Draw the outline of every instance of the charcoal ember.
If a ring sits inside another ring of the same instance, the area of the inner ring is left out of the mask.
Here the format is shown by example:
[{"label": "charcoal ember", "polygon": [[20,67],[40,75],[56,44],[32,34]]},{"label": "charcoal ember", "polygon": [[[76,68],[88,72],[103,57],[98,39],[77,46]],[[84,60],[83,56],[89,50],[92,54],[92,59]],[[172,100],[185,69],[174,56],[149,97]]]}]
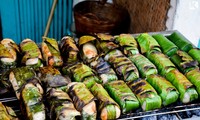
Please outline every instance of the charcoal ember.
[{"label": "charcoal ember", "polygon": [[177,114],[179,115],[182,119],[188,118],[185,112],[181,112]]},{"label": "charcoal ember", "polygon": [[151,116],[147,117],[144,117],[139,120],[157,120],[157,116]]},{"label": "charcoal ember", "polygon": [[168,115],[160,115],[156,118],[158,118],[158,120],[169,120]]},{"label": "charcoal ember", "polygon": [[170,116],[169,119],[170,120],[179,120],[179,119],[176,115],[172,114],[174,115],[168,115]]},{"label": "charcoal ember", "polygon": [[186,111],[186,114],[188,118],[191,118],[192,116],[192,112],[190,111]]},{"label": "charcoal ember", "polygon": [[197,116],[200,116],[200,110],[193,110],[192,113]]}]

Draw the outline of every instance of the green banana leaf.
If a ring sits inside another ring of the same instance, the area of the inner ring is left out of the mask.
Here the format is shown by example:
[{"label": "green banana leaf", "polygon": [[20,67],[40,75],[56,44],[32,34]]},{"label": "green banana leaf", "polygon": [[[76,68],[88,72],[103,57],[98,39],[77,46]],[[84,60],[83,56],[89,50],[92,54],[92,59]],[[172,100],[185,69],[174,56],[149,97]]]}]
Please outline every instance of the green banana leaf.
[{"label": "green banana leaf", "polygon": [[72,64],[78,61],[79,59],[79,49],[77,47],[73,38],[69,36],[66,36],[62,38],[60,45],[60,51],[61,51],[64,63],[65,64],[70,65],[68,64]]},{"label": "green banana leaf", "polygon": [[147,58],[140,54],[135,55],[131,56],[128,58],[135,64],[139,71],[142,78],[144,78],[152,74],[157,74],[157,70],[154,64],[147,59]]},{"label": "green banana leaf", "polygon": [[[119,116],[118,117],[116,107],[117,107],[119,111],[120,109],[120,108],[118,104],[111,98],[107,92],[103,87],[101,84],[96,83],[91,87],[90,91],[91,89],[92,94],[96,97],[99,104],[98,108],[99,114],[100,112],[101,119],[105,119],[103,118],[110,119],[117,119]],[[103,114],[103,109],[105,108],[107,112],[107,116],[106,117],[101,115]],[[120,115],[120,112],[119,113]]]},{"label": "green banana leaf", "polygon": [[[34,68],[37,68],[42,66],[43,65],[42,62],[42,56],[40,50],[35,42],[30,39],[27,39],[23,40],[20,44],[20,48],[22,52],[22,54],[23,56],[21,61],[23,65],[24,64],[30,66]],[[29,63],[29,65],[27,61],[31,59],[35,59],[34,58],[38,59],[38,62],[34,64],[33,63]]]},{"label": "green banana leaf", "polygon": [[101,57],[99,57],[99,58],[90,64],[91,68],[95,70],[100,78],[103,82],[103,84],[107,83],[108,82],[118,80],[118,78],[115,72],[111,67],[107,61],[106,61]]},{"label": "green banana leaf", "polygon": [[119,105],[121,109],[122,113],[127,113],[140,107],[139,102],[136,97],[131,90],[126,84],[124,81],[120,80],[116,81],[113,81],[108,83],[104,85],[105,88],[109,94]]},{"label": "green banana leaf", "polygon": [[17,116],[14,111],[11,107],[5,106],[1,103],[3,102],[0,102],[0,116],[1,114],[0,119],[3,120],[18,120]]},{"label": "green banana leaf", "polygon": [[162,101],[160,97],[155,90],[146,80],[140,78],[138,79],[127,83],[130,88],[137,97],[143,110],[143,111],[147,111],[156,109],[161,107]]},{"label": "green banana leaf", "polygon": [[193,69],[197,67],[198,67],[198,63],[195,59],[194,61],[193,58],[186,53],[186,52],[178,50],[177,53],[172,56],[170,57],[172,58],[170,58],[173,63],[177,66],[180,71],[184,73],[188,72]]},{"label": "green banana leaf", "polygon": [[179,93],[173,85],[163,77],[159,75],[156,75],[152,74],[154,75],[149,75],[146,80],[148,80],[146,81],[152,85],[150,86],[153,86],[159,95],[162,99],[162,103],[165,107],[166,106],[173,103],[177,101],[179,97]]},{"label": "green banana leaf", "polygon": [[193,59],[198,61],[199,65],[200,63],[200,50],[198,48],[194,48],[192,49],[187,53],[193,58]]},{"label": "green banana leaf", "polygon": [[50,105],[50,119],[56,119],[60,118],[60,119],[64,118],[62,119],[67,119],[72,120],[76,118],[74,117],[80,116],[80,112],[77,111],[74,106],[72,101],[67,93],[59,89],[52,88],[47,94],[47,101]]},{"label": "green banana leaf", "polygon": [[200,72],[199,68],[196,68],[186,73],[185,76],[186,76],[189,81],[190,79],[190,82],[194,85],[195,85],[197,91],[200,96]]},{"label": "green banana leaf", "polygon": [[43,56],[45,61],[46,61],[46,65],[57,67],[61,67],[63,65],[63,61],[60,53],[60,50],[59,50],[57,41],[55,39],[51,38],[44,37],[43,40],[42,44],[41,44]]},{"label": "green banana leaf", "polygon": [[153,52],[149,52],[147,55],[147,58],[157,67],[158,71],[159,74],[163,76],[165,76],[165,74],[174,69],[175,69],[175,66],[170,60],[167,56],[160,52],[156,51],[151,51]]},{"label": "green banana leaf", "polygon": [[130,34],[120,34],[120,35],[116,37],[115,41],[121,46],[125,55],[130,56],[135,55],[139,53],[138,46],[137,42],[136,41],[132,35]]},{"label": "green banana leaf", "polygon": [[137,38],[138,39],[136,39],[139,44],[141,51],[142,54],[149,52],[153,50],[156,50],[161,52],[160,47],[160,45],[158,43],[153,37],[146,33],[144,33],[140,34]]},{"label": "green banana leaf", "polygon": [[171,56],[175,54],[178,49],[178,48],[174,43],[167,39],[164,35],[160,34],[156,34],[151,36],[155,39],[156,39],[156,40],[159,44],[161,47],[162,52],[168,56],[170,57]]},{"label": "green banana leaf", "polygon": [[96,105],[92,107],[95,107],[95,108],[89,108],[92,109],[93,113],[94,114],[87,114],[89,113],[87,112],[92,110],[85,111],[85,109],[83,109],[86,105],[92,102],[94,102],[94,98],[95,99],[93,95],[92,94],[83,83],[77,82],[73,82],[69,84],[68,85],[68,93],[69,95],[72,99],[76,109],[80,112],[81,112],[82,119],[87,119],[85,120],[89,119],[96,120],[96,114],[97,116],[96,107]]},{"label": "green banana leaf", "polygon": [[190,43],[192,42],[188,42],[190,41],[186,38],[180,33],[176,31],[176,32],[173,33],[169,36],[167,38],[172,41],[175,45],[179,47],[180,50],[187,52],[193,48],[192,44]]},{"label": "green banana leaf", "polygon": [[188,103],[193,101],[197,99],[198,99],[198,94],[196,90],[195,89],[194,85],[181,73],[176,69],[169,71],[166,75],[166,79],[170,81],[176,88],[179,91],[180,95],[180,99],[182,103]]}]

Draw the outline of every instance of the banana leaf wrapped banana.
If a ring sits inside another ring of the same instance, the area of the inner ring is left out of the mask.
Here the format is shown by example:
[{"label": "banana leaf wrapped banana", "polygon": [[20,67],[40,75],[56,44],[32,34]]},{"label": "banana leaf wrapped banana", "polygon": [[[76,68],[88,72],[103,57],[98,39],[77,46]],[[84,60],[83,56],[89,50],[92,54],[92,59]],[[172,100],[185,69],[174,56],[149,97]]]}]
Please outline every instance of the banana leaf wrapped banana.
[{"label": "banana leaf wrapped banana", "polygon": [[181,73],[176,69],[169,71],[166,75],[166,79],[170,81],[176,88],[179,91],[180,95],[180,99],[182,103],[188,103],[197,99],[198,99],[198,94],[196,90],[195,89],[194,85]]},{"label": "banana leaf wrapped banana", "polygon": [[11,107],[5,106],[0,102],[0,120],[19,120],[13,109]]},{"label": "banana leaf wrapped banana", "polygon": [[74,104],[76,109],[80,112],[81,112],[81,116],[83,120],[96,120],[97,113],[95,100],[94,96],[92,94],[83,83],[79,82],[73,82],[68,84],[68,92],[73,101]]},{"label": "banana leaf wrapped banana", "polygon": [[153,37],[146,33],[142,33],[144,34],[140,34],[137,38],[137,42],[139,43],[142,55],[143,54],[149,52],[153,50],[155,50],[161,52],[160,45],[158,43]]},{"label": "banana leaf wrapped banana", "polygon": [[117,50],[113,50],[108,53],[107,55],[103,58],[107,61],[113,66],[116,72],[121,78],[122,79],[125,81],[129,81],[134,80],[138,78],[139,78],[139,73],[135,65],[124,55],[123,55],[121,51],[116,49]]},{"label": "banana leaf wrapped banana", "polygon": [[90,64],[91,68],[93,68],[97,73],[100,78],[103,82],[103,84],[107,83],[108,82],[118,80],[118,78],[115,72],[111,67],[107,61],[106,61],[101,57],[98,58],[98,59],[94,61]]},{"label": "banana leaf wrapped banana", "polygon": [[116,81],[113,81],[108,83],[104,85],[105,88],[109,94],[119,105],[121,109],[122,113],[127,113],[140,107],[139,102],[136,97],[131,90],[126,84],[124,81],[120,80]]},{"label": "banana leaf wrapped banana", "polygon": [[19,49],[17,45],[13,40],[9,39],[3,39],[0,43],[0,68],[3,69],[7,69],[16,67],[17,63],[17,53],[19,53]]},{"label": "banana leaf wrapped banana", "polygon": [[79,38],[79,47],[80,45],[81,56],[83,60],[83,62],[88,63],[90,63],[96,59],[97,56],[98,58],[98,52],[94,44],[94,42],[96,39],[95,37],[91,36],[83,36]]},{"label": "banana leaf wrapped banana", "polygon": [[140,54],[138,54],[136,55],[130,56],[129,59],[135,64],[139,71],[141,76],[142,77],[144,78],[152,74],[157,74],[157,70],[154,64],[147,59],[147,58]]},{"label": "banana leaf wrapped banana", "polygon": [[40,50],[36,44],[35,42],[30,39],[24,39],[20,44],[20,48],[22,52],[23,57],[22,58],[21,63],[27,66],[32,66],[30,67],[37,68],[43,66],[42,61],[42,56]]},{"label": "banana leaf wrapped banana", "polygon": [[114,43],[114,37],[111,35],[104,34],[102,33],[98,33],[97,36],[98,40],[96,42],[96,46],[99,52],[99,53],[104,55],[113,50],[118,48],[119,46],[118,45]]},{"label": "banana leaf wrapped banana", "polygon": [[66,63],[68,65],[75,63],[79,60],[79,56],[78,52],[79,54],[79,49],[77,47],[73,38],[69,36],[66,36],[62,38],[60,45],[61,50],[59,51],[61,51],[64,63],[64,64]]},{"label": "banana leaf wrapped banana", "polygon": [[71,76],[72,74],[72,79],[76,82],[82,82],[88,87],[86,88],[90,88],[95,82],[100,83],[104,82],[100,79],[98,77],[90,67],[82,63],[79,63],[75,65],[67,69],[70,69],[67,71],[70,71]]},{"label": "banana leaf wrapped banana", "polygon": [[162,101],[160,97],[155,90],[146,80],[139,78],[139,79],[132,81],[131,81],[127,83],[130,88],[137,97],[143,110],[143,111],[147,111],[159,108],[161,107]]},{"label": "banana leaf wrapped banana", "polygon": [[118,36],[116,36],[115,42],[117,42],[123,49],[124,54],[128,56],[130,56],[135,55],[139,53],[138,46],[137,42],[136,41],[132,35],[130,34],[121,34]]},{"label": "banana leaf wrapped banana", "polygon": [[186,73],[185,76],[186,76],[189,81],[190,79],[190,82],[194,85],[195,85],[197,91],[200,96],[200,72],[199,68],[196,68]]},{"label": "banana leaf wrapped banana", "polygon": [[198,48],[194,48],[192,49],[187,53],[193,58],[193,59],[198,61],[199,65],[200,63],[200,49]]},{"label": "banana leaf wrapped banana", "polygon": [[57,41],[55,39],[51,38],[44,37],[43,40],[42,44],[41,45],[43,56],[44,60],[46,61],[46,65],[57,67],[61,67],[63,64],[63,60],[62,60],[60,52]]},{"label": "banana leaf wrapped banana", "polygon": [[159,74],[163,76],[165,76],[165,74],[174,69],[175,69],[175,66],[170,60],[167,56],[160,52],[156,51],[151,51],[153,52],[149,52],[147,55],[147,58],[157,67],[158,71]]},{"label": "banana leaf wrapped banana", "polygon": [[148,76],[146,80],[147,80],[147,82],[151,84],[152,88],[153,86],[157,92],[162,99],[162,103],[165,107],[166,106],[173,103],[177,101],[179,97],[179,93],[173,85],[163,77],[159,75],[152,75]]},{"label": "banana leaf wrapped banana", "polygon": [[92,93],[97,99],[99,107],[98,105],[98,111],[100,115],[100,117],[102,120],[113,119],[117,119],[120,115],[121,112],[120,109],[119,105],[111,98],[107,92],[103,87],[101,84],[95,83],[90,90],[91,90]]},{"label": "banana leaf wrapped banana", "polygon": [[192,44],[190,43],[192,42],[188,42],[190,41],[186,38],[180,33],[176,31],[176,32],[173,33],[169,36],[167,38],[172,41],[175,45],[179,47],[180,50],[187,52],[193,48]]},{"label": "banana leaf wrapped banana", "polygon": [[184,73],[188,72],[193,69],[197,67],[198,67],[198,63],[195,59],[194,61],[193,58],[186,53],[186,52],[178,50],[177,53],[172,56],[170,57],[172,58],[170,58],[173,63],[177,66],[180,71]]},{"label": "banana leaf wrapped banana", "polygon": [[178,49],[178,48],[174,43],[167,39],[164,35],[160,34],[156,34],[151,36],[155,39],[156,39],[156,40],[159,44],[161,47],[162,52],[168,56],[170,57],[171,56],[175,54]]}]

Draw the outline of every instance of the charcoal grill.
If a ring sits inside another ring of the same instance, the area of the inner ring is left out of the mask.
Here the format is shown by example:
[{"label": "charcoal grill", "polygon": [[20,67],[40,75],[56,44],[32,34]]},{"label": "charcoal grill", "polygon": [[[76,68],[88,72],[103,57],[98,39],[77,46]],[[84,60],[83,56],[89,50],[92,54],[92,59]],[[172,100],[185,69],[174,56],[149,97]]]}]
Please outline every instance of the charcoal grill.
[{"label": "charcoal grill", "polygon": [[[200,103],[198,100],[188,104],[183,104],[179,102],[177,102],[171,105],[166,107],[162,107],[161,109],[158,109],[150,111],[147,111],[145,112],[141,110],[143,109],[139,109],[126,114],[122,114],[119,119],[120,120],[200,120]],[[22,114],[20,110],[20,104],[16,97],[14,93],[10,93],[9,95],[0,96],[0,102],[1,102],[6,105],[11,107],[21,119],[19,120],[23,120]],[[175,31],[164,31],[162,32],[151,32],[148,34],[155,34],[159,33],[164,35],[167,36],[173,33]],[[136,37],[140,34],[133,34],[134,37]]]}]

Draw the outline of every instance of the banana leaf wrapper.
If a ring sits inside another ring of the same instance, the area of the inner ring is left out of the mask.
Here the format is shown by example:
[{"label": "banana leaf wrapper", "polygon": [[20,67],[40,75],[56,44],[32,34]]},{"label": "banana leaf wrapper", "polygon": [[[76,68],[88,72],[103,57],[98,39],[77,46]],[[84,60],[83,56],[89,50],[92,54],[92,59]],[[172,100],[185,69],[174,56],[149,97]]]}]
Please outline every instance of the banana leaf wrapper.
[{"label": "banana leaf wrapper", "polygon": [[183,51],[178,50],[176,54],[172,56],[170,57],[172,58],[170,58],[172,62],[176,65],[181,72],[185,73],[197,67],[198,67],[198,62],[195,60],[185,52]]},{"label": "banana leaf wrapper", "polygon": [[164,35],[160,34],[155,34],[157,35],[152,35],[153,38],[156,39],[156,40],[159,44],[161,47],[162,52],[168,56],[170,57],[175,54],[178,49],[178,48],[174,43],[167,39]]},{"label": "banana leaf wrapper", "polygon": [[158,43],[153,37],[146,33],[142,33],[144,34],[140,34],[137,39],[138,44],[139,43],[142,55],[143,54],[149,52],[153,50],[160,51],[161,53],[160,45]]},{"label": "banana leaf wrapper", "polygon": [[4,106],[0,101],[0,120],[19,120],[13,109],[7,106]]},{"label": "banana leaf wrapper", "polygon": [[121,46],[125,55],[130,56],[134,55],[139,54],[138,45],[136,41],[132,35],[130,34],[120,34],[120,35],[116,37],[115,41]]},{"label": "banana leaf wrapper", "polygon": [[121,53],[122,52],[118,50],[114,50],[110,52],[103,58],[107,61],[112,65],[116,72],[121,78],[122,79],[125,81],[129,81],[134,80],[138,78],[139,78],[139,73],[136,67],[126,56]]},{"label": "banana leaf wrapper", "polygon": [[6,69],[15,68],[17,65],[17,53],[19,53],[19,49],[17,45],[13,40],[9,39],[3,39],[0,43],[0,68],[2,69]]},{"label": "banana leaf wrapper", "polygon": [[76,119],[74,118],[81,115],[79,111],[76,110],[73,104],[73,101],[72,101],[67,93],[59,89],[53,88],[47,93],[47,100],[50,106],[50,119],[58,120],[65,119],[71,120]]},{"label": "banana leaf wrapper", "polygon": [[27,83],[24,87],[22,91],[21,96],[23,103],[24,107],[22,106],[21,108],[22,110],[25,109],[26,113],[27,119],[32,120],[44,120],[46,119],[45,108],[45,107],[42,101],[42,95],[39,88],[37,87],[39,86],[33,83]]},{"label": "banana leaf wrapper", "polygon": [[55,39],[51,38],[44,37],[43,40],[42,44],[41,45],[42,49],[43,57],[46,62],[47,67],[49,64],[49,66],[60,67],[63,65],[63,61],[60,53],[60,50],[59,50],[57,41]]},{"label": "banana leaf wrapper", "polygon": [[73,38],[69,36],[66,36],[62,38],[60,45],[60,51],[61,51],[64,63],[65,64],[69,65],[71,64],[79,61],[79,50],[75,43],[74,39]]},{"label": "banana leaf wrapper", "polygon": [[131,81],[127,83],[130,88],[137,97],[143,110],[143,111],[147,111],[156,109],[161,107],[162,101],[160,97],[155,90],[146,80],[142,79],[139,78],[139,79],[132,81]]},{"label": "banana leaf wrapper", "polygon": [[18,67],[20,68],[15,68],[10,71],[9,77],[9,81],[10,81],[15,92],[18,99],[20,99],[20,97],[21,91],[23,87],[28,81],[29,80],[30,80],[34,77],[35,77],[36,74],[35,73],[31,68],[27,67]]},{"label": "banana leaf wrapper", "polygon": [[178,32],[175,32],[173,33],[169,36],[167,38],[172,41],[175,45],[179,47],[180,50],[187,52],[193,48],[192,43],[191,45],[191,41],[190,43],[189,40],[182,35],[182,34]]},{"label": "banana leaf wrapper", "polygon": [[97,36],[98,40],[96,42],[96,46],[100,54],[105,55],[109,52],[118,48],[119,48],[119,45],[115,44],[114,41],[114,37],[113,36],[100,33],[98,33]]},{"label": "banana leaf wrapper", "polygon": [[68,85],[68,93],[69,95],[72,99],[76,109],[80,112],[81,112],[81,116],[83,120],[88,120],[88,119],[92,120],[96,120],[97,113],[96,106],[95,102],[94,101],[95,99],[93,95],[92,94],[83,83],[77,82],[73,82],[69,84]]},{"label": "banana leaf wrapper", "polygon": [[173,103],[177,101],[179,97],[179,93],[173,85],[163,77],[159,75],[152,75],[148,76],[146,80],[147,80],[147,82],[151,84],[152,88],[153,86],[157,92],[162,99],[162,103],[165,107],[166,106]]},{"label": "banana leaf wrapper", "polygon": [[91,90],[92,93],[97,99],[99,107],[98,105],[98,111],[100,114],[100,116],[102,120],[113,119],[117,119],[120,115],[120,108],[118,104],[111,98],[107,92],[103,87],[101,84],[95,83],[90,90]]},{"label": "banana leaf wrapper", "polygon": [[188,103],[193,101],[197,99],[198,99],[198,94],[196,90],[195,89],[194,85],[181,73],[176,69],[172,70],[166,74],[166,79],[170,81],[176,88],[179,91],[180,95],[180,99],[182,103]]},{"label": "banana leaf wrapper", "polygon": [[120,80],[116,81],[113,81],[104,85],[105,88],[109,94],[119,105],[121,109],[122,113],[127,113],[140,107],[139,102],[136,97],[131,90],[126,84],[124,81]]},{"label": "banana leaf wrapper", "polygon": [[200,50],[198,48],[194,48],[192,49],[187,53],[193,58],[193,59],[198,61],[199,65],[200,63]]},{"label": "banana leaf wrapper", "polygon": [[190,79],[190,82],[194,85],[195,85],[197,91],[200,96],[200,72],[199,68],[196,68],[186,73],[185,76],[186,76],[189,81]]},{"label": "banana leaf wrapper", "polygon": [[110,64],[101,57],[99,57],[99,58],[90,64],[91,68],[93,68],[97,73],[100,78],[103,82],[104,85],[105,83],[113,81],[118,80],[118,78],[115,72],[111,67]]},{"label": "banana leaf wrapper", "polygon": [[37,68],[43,66],[42,61],[42,56],[40,50],[36,44],[35,42],[30,39],[25,39],[20,43],[20,47],[22,54],[23,57],[22,58],[21,63],[27,65],[25,66],[30,66],[34,68]]},{"label": "banana leaf wrapper", "polygon": [[90,67],[82,63],[80,63],[73,66],[74,67],[69,68],[73,79],[75,82],[83,82],[89,89],[95,82],[99,83],[101,83],[104,82],[100,79],[98,77]]},{"label": "banana leaf wrapper", "polygon": [[157,68],[159,74],[163,76],[165,76],[165,74],[174,69],[175,69],[175,65],[173,64],[167,56],[160,52],[154,51],[149,53],[148,53],[147,57]]},{"label": "banana leaf wrapper", "polygon": [[142,77],[144,78],[152,74],[157,74],[157,70],[154,64],[145,57],[143,55],[139,54],[131,56],[128,58],[135,64],[139,71],[141,76]]}]

